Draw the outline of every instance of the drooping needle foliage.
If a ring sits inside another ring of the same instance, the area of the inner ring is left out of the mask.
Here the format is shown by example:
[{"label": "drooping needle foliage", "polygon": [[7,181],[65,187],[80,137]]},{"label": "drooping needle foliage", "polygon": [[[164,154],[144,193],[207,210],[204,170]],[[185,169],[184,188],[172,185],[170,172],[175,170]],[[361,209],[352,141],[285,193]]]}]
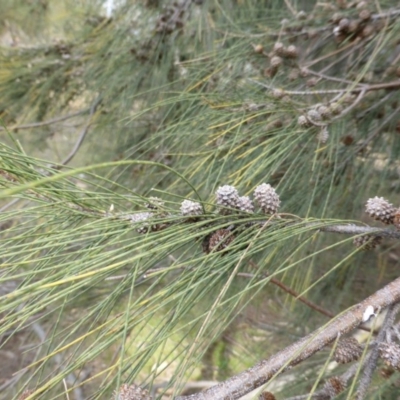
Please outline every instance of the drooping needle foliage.
[{"label": "drooping needle foliage", "polygon": [[[400,10],[396,1],[190,0],[105,1],[44,0],[35,2],[0,0],[0,116],[1,120],[0,171],[0,351],[16,356],[17,365],[4,372],[0,397],[37,399],[129,399],[117,391],[124,384],[136,384],[148,390],[153,398],[172,398],[189,394],[189,390],[224,380],[272,355],[317,328],[397,277],[399,254],[397,248],[399,169]],[[333,350],[327,347],[282,377],[274,377],[268,389],[283,398],[341,386],[331,378],[346,370],[331,365]],[[394,395],[392,381],[377,377],[370,387],[358,370],[353,382],[363,382],[363,399]],[[341,396],[352,396],[358,383],[348,383]],[[374,200],[366,210],[377,222],[362,212],[367,200],[376,196],[390,199]],[[383,222],[391,226],[378,234],[366,224],[381,230]],[[366,333],[360,340],[368,344],[372,337]]]}]

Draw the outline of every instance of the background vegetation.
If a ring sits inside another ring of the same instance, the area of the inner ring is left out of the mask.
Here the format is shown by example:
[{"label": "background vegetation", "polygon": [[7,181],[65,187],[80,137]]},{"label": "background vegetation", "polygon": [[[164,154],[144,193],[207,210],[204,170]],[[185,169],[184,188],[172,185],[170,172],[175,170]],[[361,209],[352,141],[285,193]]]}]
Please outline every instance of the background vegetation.
[{"label": "background vegetation", "polygon": [[[400,101],[400,12],[396,1],[199,0],[102,2],[93,0],[1,0],[0,118],[2,122],[0,154],[1,212],[0,327],[1,343],[0,390],[3,399],[37,399],[110,399],[123,383],[141,385],[155,398],[172,398],[211,386],[267,358],[322,325],[351,306],[398,277],[399,253],[396,240],[385,239],[378,249],[365,252],[353,245],[354,235],[323,232],[326,227],[347,224],[381,226],[363,213],[366,200],[381,195],[399,207]],[[267,390],[282,399],[314,392],[330,377],[347,370],[333,363],[329,346],[299,366],[272,380]],[[215,205],[215,193],[221,185],[234,185],[241,195],[250,195],[261,183],[271,183],[280,197],[279,216],[241,212],[221,212]],[[376,374],[364,398],[397,398],[399,380],[396,373],[389,377]],[[220,229],[232,229],[233,243],[203,252],[210,235]],[[196,219],[182,218],[180,207],[184,198],[201,203],[205,215]],[[326,311],[325,315],[297,300],[299,295]],[[138,212],[152,212],[151,224],[138,221]],[[352,398],[355,389],[350,385],[339,398]],[[371,341],[371,335],[357,331],[359,342]]]}]

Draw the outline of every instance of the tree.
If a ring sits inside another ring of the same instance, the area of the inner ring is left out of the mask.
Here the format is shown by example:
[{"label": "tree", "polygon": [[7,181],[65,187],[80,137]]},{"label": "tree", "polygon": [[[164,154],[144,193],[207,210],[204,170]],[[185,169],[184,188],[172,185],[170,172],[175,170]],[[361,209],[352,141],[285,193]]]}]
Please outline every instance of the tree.
[{"label": "tree", "polygon": [[[145,399],[237,399],[256,389],[258,398],[388,398],[395,395],[400,352],[397,316],[400,287],[397,271],[400,215],[397,210],[399,129],[399,11],[396,2],[345,1],[311,2],[238,0],[117,2],[57,1],[20,2],[1,0],[2,41],[0,79],[0,114],[3,121],[0,170],[1,194],[2,266],[0,276],[1,347],[17,356],[18,373],[1,384],[6,398]],[[16,344],[24,342],[24,356]]]}]

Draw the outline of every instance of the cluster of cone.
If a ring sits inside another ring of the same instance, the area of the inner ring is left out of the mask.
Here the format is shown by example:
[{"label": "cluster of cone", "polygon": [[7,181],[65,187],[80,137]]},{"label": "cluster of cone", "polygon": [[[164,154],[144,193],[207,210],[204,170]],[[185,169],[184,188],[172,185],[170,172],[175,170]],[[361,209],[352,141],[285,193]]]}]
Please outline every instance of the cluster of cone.
[{"label": "cluster of cone", "polygon": [[[281,202],[279,196],[270,184],[264,183],[256,187],[253,193],[254,202],[249,196],[240,196],[237,189],[233,186],[229,185],[220,186],[217,190],[215,195],[216,201],[216,212],[221,215],[231,215],[243,213],[254,213],[255,209],[254,203],[259,206],[260,211],[265,214],[273,214],[277,213]],[[162,211],[163,207],[163,202],[157,198],[150,198],[147,207],[150,211],[133,214],[129,216],[129,220],[137,226],[137,232],[143,234],[152,231],[158,231],[164,229],[169,226],[168,223],[158,223],[153,220],[156,218],[164,218],[170,216],[168,213]],[[365,209],[367,214],[376,220],[400,229],[400,208],[396,207],[384,198],[376,197],[368,199]],[[230,228],[217,230],[206,237],[203,242],[203,249],[206,253],[224,250],[234,239],[234,234]],[[204,213],[203,205],[198,202],[186,199],[182,201],[180,208],[180,215],[185,218],[185,222],[192,222],[198,220]],[[364,250],[369,250],[374,248],[382,242],[382,237],[377,235],[365,234],[354,239],[354,244],[358,247]]]},{"label": "cluster of cone", "polygon": [[[216,192],[216,212],[221,215],[231,215],[243,213],[254,213],[255,207],[252,199],[248,196],[240,196],[237,189],[233,186],[227,185],[223,185],[218,188]],[[147,206],[150,212],[143,212],[134,214],[129,216],[129,220],[137,226],[137,232],[143,234],[152,231],[157,231],[168,227],[167,223],[161,224],[154,221],[154,218],[168,217],[168,213],[163,212],[163,203],[160,199],[154,198],[149,198],[150,202]],[[261,212],[267,214],[276,214],[280,205],[280,199],[274,188],[269,184],[264,183],[256,187],[253,193],[254,201],[259,207]],[[231,229],[219,229],[205,237],[203,244],[203,250],[207,253],[214,251],[220,251],[226,248],[234,239],[234,235]],[[186,199],[182,201],[180,209],[181,216],[184,217],[186,222],[192,222],[198,220],[205,212],[201,203]]]},{"label": "cluster of cone", "polygon": [[[346,364],[351,362],[360,360],[364,350],[364,348],[354,337],[342,338],[338,343],[334,353],[334,360],[340,364]],[[392,341],[392,340],[389,334],[389,341],[378,344],[379,356],[391,371],[400,370],[400,346]],[[328,393],[332,395],[331,399],[346,389],[346,381],[341,377],[333,377],[327,381],[324,387]]]},{"label": "cluster of cone", "polygon": [[[398,229],[400,229],[400,208],[397,208],[387,200],[384,197],[376,197],[368,199],[367,204],[366,202],[365,210],[368,215],[376,220],[388,225],[394,225]],[[374,248],[382,242],[382,237],[378,236],[368,235],[365,235],[354,238],[354,244],[359,247],[365,250],[369,250]]]},{"label": "cluster of cone", "polygon": [[[216,192],[216,201],[218,214],[227,215],[239,212],[253,213],[255,208],[252,200],[247,196],[240,196],[236,188],[229,185],[225,185],[218,188]],[[274,188],[269,184],[263,183],[254,190],[253,196],[261,211],[266,214],[276,214],[280,205],[280,199]],[[203,251],[207,253],[224,250],[234,241],[234,234],[231,229],[219,229],[212,233],[205,238],[202,243]]]},{"label": "cluster of cone", "polygon": [[[235,186],[225,185],[219,187],[216,192],[216,204],[218,213],[224,215],[234,214],[238,212],[253,213],[255,209],[253,201],[247,196],[240,196]],[[255,202],[257,203],[263,213],[269,214],[273,214],[277,212],[280,205],[280,199],[274,188],[268,184],[264,183],[256,187],[253,194]],[[233,241],[235,237],[234,232],[230,229],[218,229],[205,237],[202,244],[203,251],[206,253],[221,251],[227,248]],[[181,207],[181,214],[186,217],[192,218],[197,217],[202,214],[202,208],[200,204],[189,200],[183,200]]]}]

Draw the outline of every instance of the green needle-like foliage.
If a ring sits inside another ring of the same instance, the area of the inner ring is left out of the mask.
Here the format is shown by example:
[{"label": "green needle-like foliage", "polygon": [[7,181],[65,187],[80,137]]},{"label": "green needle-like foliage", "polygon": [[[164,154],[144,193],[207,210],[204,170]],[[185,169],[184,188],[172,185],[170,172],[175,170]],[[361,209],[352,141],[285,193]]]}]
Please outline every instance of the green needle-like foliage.
[{"label": "green needle-like foliage", "polygon": [[[125,383],[148,389],[155,400],[189,394],[196,385],[230,377],[268,357],[325,324],[330,314],[334,317],[396,278],[399,256],[396,241],[385,237],[379,249],[363,252],[352,244],[356,232],[332,233],[339,224],[384,227],[362,213],[367,200],[375,196],[386,197],[398,208],[400,139],[399,104],[399,58],[400,10],[396,1],[192,0],[106,1],[43,0],[34,2],[0,0],[0,138],[0,359],[13,352],[19,363],[0,375],[0,399],[36,399],[127,399],[117,391]],[[326,347],[302,364],[271,381],[269,390],[281,398],[319,391],[327,380],[347,370],[331,364],[334,348]],[[216,203],[216,191],[223,185],[233,185],[242,196],[251,196],[260,184],[269,183],[280,197],[280,209],[269,213],[259,206],[254,212]],[[395,398],[396,386],[376,374],[365,398]],[[184,216],[182,200],[197,202],[201,213]],[[362,369],[340,396],[352,399]],[[374,340],[365,332],[364,343]],[[317,305],[327,313],[318,314]]]}]

